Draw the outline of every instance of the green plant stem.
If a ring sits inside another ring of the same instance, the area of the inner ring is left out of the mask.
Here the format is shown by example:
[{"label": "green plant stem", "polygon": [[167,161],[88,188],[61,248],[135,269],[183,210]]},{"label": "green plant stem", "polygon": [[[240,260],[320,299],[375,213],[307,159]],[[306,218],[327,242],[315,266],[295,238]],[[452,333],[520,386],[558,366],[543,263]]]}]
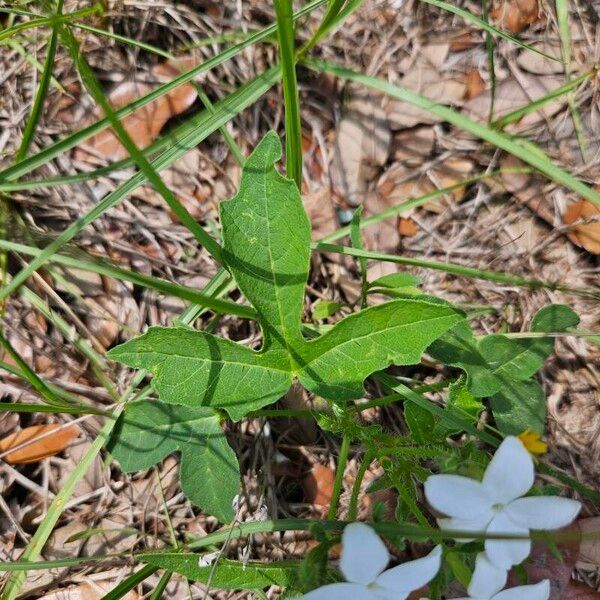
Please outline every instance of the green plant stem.
[{"label": "green plant stem", "polygon": [[285,113],[286,148],[286,167],[287,175],[294,180],[299,190],[302,190],[302,138],[298,88],[297,84],[292,0],[274,0],[277,24],[277,34],[279,46],[280,60],[282,67],[282,83],[284,95]]},{"label": "green plant stem", "polygon": [[345,434],[343,436],[339,454],[332,495],[328,511],[327,518],[331,520],[336,518],[337,511],[343,486],[345,468],[349,453],[351,440],[349,435]]},{"label": "green plant stem", "polygon": [[352,522],[356,519],[358,511],[358,501],[362,482],[372,460],[372,455],[368,450],[363,457],[362,461],[355,478],[349,503],[347,520]]}]

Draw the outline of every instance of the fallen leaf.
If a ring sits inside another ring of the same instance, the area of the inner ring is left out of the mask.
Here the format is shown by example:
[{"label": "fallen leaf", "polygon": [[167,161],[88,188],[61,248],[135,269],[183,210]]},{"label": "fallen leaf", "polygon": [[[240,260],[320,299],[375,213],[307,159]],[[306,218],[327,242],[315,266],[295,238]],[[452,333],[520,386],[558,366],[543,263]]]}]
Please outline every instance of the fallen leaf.
[{"label": "fallen leaf", "polygon": [[[139,148],[145,148],[157,138],[162,128],[169,119],[185,111],[195,102],[197,95],[195,87],[190,83],[181,85],[123,118],[121,122],[128,134]],[[150,69],[150,82],[138,81],[134,78],[119,84],[108,94],[108,100],[114,108],[118,109],[146,94],[163,82],[175,78],[183,70],[188,69],[194,64],[194,58],[188,57],[156,65]],[[93,157],[98,156],[115,161],[125,158],[129,155],[118,139],[112,129],[105,129],[87,140],[85,144],[75,150],[76,160],[89,160]],[[94,117],[96,119],[103,115],[96,110]]]},{"label": "fallen leaf", "polygon": [[457,35],[451,39],[450,44],[450,51],[454,52],[458,52],[472,48],[481,42],[475,37],[472,32],[466,31]]},{"label": "fallen leaf", "polygon": [[579,200],[569,206],[563,217],[563,222],[568,225],[574,224],[572,228],[567,234],[570,240],[575,244],[586,249],[589,253],[600,254],[600,207],[586,200]]},{"label": "fallen leaf", "polygon": [[332,498],[335,476],[335,472],[330,468],[320,464],[315,464],[302,481],[302,485],[304,492],[305,498],[308,503],[323,507],[328,507]]},{"label": "fallen leaf", "polygon": [[[66,427],[56,424],[46,424],[28,427],[16,433],[11,434],[0,440],[0,453],[9,452],[1,459],[10,464],[37,462],[45,458],[62,452],[78,434],[78,429],[75,425]],[[16,448],[24,444],[28,444],[11,452],[11,448]]]},{"label": "fallen leaf", "polygon": [[600,597],[600,592],[583,583],[577,581],[571,580],[564,593],[560,598],[558,596],[554,599],[552,596],[550,600],[598,600]]},{"label": "fallen leaf", "polygon": [[[517,58],[517,64],[524,70],[536,75],[551,75],[564,73],[564,66],[561,60],[552,60],[538,53],[523,49]],[[561,49],[559,40],[544,40],[542,41],[533,43],[532,47],[541,52],[548,55],[557,57],[561,57]]]},{"label": "fallen leaf", "polygon": [[[440,72],[438,68],[425,64],[417,64],[404,75],[399,83],[401,87],[407,88],[422,95],[431,100],[447,105],[462,106],[465,92],[465,83],[457,76],[444,72]],[[392,130],[413,127],[420,124],[434,124],[444,120],[425,109],[396,99],[388,99],[385,108]]]},{"label": "fallen leaf", "polygon": [[481,75],[477,69],[472,69],[466,74],[466,78],[465,91],[464,96],[465,100],[469,100],[478,96],[485,91],[486,85],[484,80]]},{"label": "fallen leaf", "polygon": [[519,33],[529,25],[538,20],[539,14],[538,0],[505,0],[495,6],[490,13],[491,18],[501,27],[513,33]]},{"label": "fallen leaf", "polygon": [[418,232],[418,227],[416,223],[413,219],[400,217],[398,225],[398,230],[401,236],[414,237]]},{"label": "fallen leaf", "polygon": [[336,231],[338,224],[336,213],[331,195],[331,191],[329,187],[324,187],[314,192],[303,194],[302,198],[304,207],[312,224],[311,237],[313,241],[319,240],[321,238]]},{"label": "fallen leaf", "polygon": [[[496,88],[494,107],[494,119],[499,119],[507,114],[544,96],[564,83],[564,78],[556,75],[538,76],[522,73],[518,81],[512,78],[506,79],[498,84]],[[509,131],[520,131],[548,119],[562,109],[566,102],[565,97],[559,97],[546,104],[539,110],[522,117],[520,121],[509,126]],[[487,122],[491,95],[491,90],[486,90],[466,103],[463,109],[466,115],[481,122]]]},{"label": "fallen leaf", "polygon": [[337,127],[333,150],[333,158],[331,166],[331,177],[334,190],[351,205],[355,206],[361,203],[363,194],[367,191],[369,182],[375,177],[378,168],[386,163],[389,153],[391,135],[385,113],[382,109],[380,97],[370,92],[361,91],[353,93],[342,118]]}]

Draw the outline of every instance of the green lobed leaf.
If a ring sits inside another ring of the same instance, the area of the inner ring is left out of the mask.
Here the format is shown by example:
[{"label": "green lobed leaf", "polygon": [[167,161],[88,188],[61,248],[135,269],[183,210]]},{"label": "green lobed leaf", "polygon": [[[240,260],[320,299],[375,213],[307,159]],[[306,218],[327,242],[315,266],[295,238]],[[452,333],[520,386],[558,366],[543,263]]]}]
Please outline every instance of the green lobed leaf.
[{"label": "green lobed leaf", "polygon": [[180,451],[181,455],[180,477],[183,493],[194,503],[223,522],[229,522],[233,517],[232,500],[239,490],[239,467],[235,453],[230,447],[214,410],[202,407],[194,409],[182,406],[172,406],[158,401],[139,401],[127,405],[123,416],[118,423],[108,448],[125,472],[133,472],[151,467],[173,452]]},{"label": "green lobed leaf", "polygon": [[209,583],[211,588],[238,590],[259,589],[274,585],[287,587],[295,581],[300,566],[299,562],[277,562],[268,564],[263,562],[245,562],[220,559],[215,564],[204,566],[200,563],[201,557],[197,554],[170,552],[139,554],[138,559],[151,565],[181,574],[189,580],[204,583]]},{"label": "green lobed leaf", "polygon": [[239,344],[204,332],[182,327],[152,327],[144,334],[110,350],[108,356],[132,367],[146,369],[154,375],[153,384],[163,402],[195,407],[206,406],[225,408],[234,420],[240,419],[248,412],[274,402],[286,392],[291,384],[292,378],[286,356],[280,352],[259,353]]},{"label": "green lobed leaf", "polygon": [[264,335],[264,350],[271,346],[292,347],[302,342],[300,327],[305,287],[308,275],[310,254],[310,224],[303,207],[300,194],[293,181],[280,175],[274,165],[282,156],[281,143],[277,134],[271,131],[263,138],[245,164],[239,190],[233,198],[220,204],[225,259],[240,289],[257,310]]},{"label": "green lobed leaf", "polygon": [[235,343],[203,332],[184,328],[152,328],[144,335],[111,350],[109,356],[133,367],[147,369],[154,374],[154,385],[162,400],[168,403],[223,408],[235,419],[276,400],[286,392],[295,376],[309,391],[332,400],[346,400],[364,395],[363,382],[371,374],[392,364],[402,365],[418,363],[426,346],[464,318],[463,314],[448,303],[432,298],[406,298],[372,307],[343,319],[317,340],[307,341],[301,333],[304,290],[308,275],[310,252],[310,225],[295,184],[278,173],[274,165],[283,153],[278,135],[270,131],[245,163],[239,192],[232,199],[221,204],[225,260],[240,289],[255,307],[264,335],[263,348],[259,353]]},{"label": "green lobed leaf", "polygon": [[316,394],[332,400],[344,400],[361,397],[364,393],[363,382],[367,376],[392,364],[405,365],[418,363],[425,348],[449,328],[463,319],[462,313],[449,305],[418,299],[401,299],[374,306],[353,314],[337,323],[333,328],[316,340],[305,343],[299,348],[301,367],[297,374],[302,385]]}]

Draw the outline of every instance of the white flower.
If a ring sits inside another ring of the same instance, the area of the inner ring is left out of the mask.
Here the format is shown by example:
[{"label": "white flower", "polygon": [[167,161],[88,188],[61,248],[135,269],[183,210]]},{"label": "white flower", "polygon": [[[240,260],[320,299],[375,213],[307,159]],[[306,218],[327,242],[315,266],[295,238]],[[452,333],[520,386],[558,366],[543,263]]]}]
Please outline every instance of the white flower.
[{"label": "white flower", "polygon": [[[532,458],[519,439],[515,437],[507,437],[497,450],[486,470],[482,482],[455,475],[432,475],[425,481],[425,494],[431,506],[451,518],[439,520],[440,526],[444,529],[500,535],[527,536],[530,530],[552,530],[566,526],[574,520],[581,507],[579,502],[565,498],[540,496],[522,497],[534,484],[534,467]],[[485,550],[490,561],[499,567],[506,569],[523,561],[531,552],[531,541],[527,539],[486,539]]]},{"label": "white flower", "polygon": [[347,525],[343,532],[340,568],[347,582],[326,585],[310,592],[302,597],[303,600],[405,600],[412,591],[419,589],[432,579],[440,569],[441,561],[441,547],[437,546],[430,554],[420,559],[414,560],[384,571],[389,561],[389,554],[383,542],[371,527],[359,522]]},{"label": "white flower", "polygon": [[457,600],[548,600],[550,592],[550,584],[548,579],[544,580],[534,585],[527,585],[510,588],[502,591],[507,579],[507,571],[492,564],[484,552],[477,555],[475,569],[468,589],[469,597]]}]

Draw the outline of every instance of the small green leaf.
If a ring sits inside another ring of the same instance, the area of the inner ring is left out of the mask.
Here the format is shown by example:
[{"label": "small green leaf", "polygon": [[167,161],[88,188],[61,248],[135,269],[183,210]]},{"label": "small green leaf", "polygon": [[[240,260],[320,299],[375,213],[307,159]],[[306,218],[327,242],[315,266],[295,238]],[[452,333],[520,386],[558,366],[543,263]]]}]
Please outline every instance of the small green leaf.
[{"label": "small green leaf", "polygon": [[304,290],[308,276],[310,252],[310,223],[304,210],[300,194],[294,182],[280,175],[274,166],[282,154],[281,144],[277,134],[271,130],[262,140],[245,163],[239,191],[233,198],[220,204],[225,259],[240,289],[257,310],[264,335],[264,350],[273,345],[284,347],[293,346],[302,340],[300,325],[303,306]]},{"label": "small green leaf", "polygon": [[[477,341],[467,323],[461,323],[433,343],[428,350],[432,357],[445,364],[461,368],[467,375],[467,384],[472,393],[478,397],[489,397],[501,391],[507,382],[528,379],[540,369],[554,348],[554,340],[550,338],[529,338],[515,339],[499,334],[492,334]],[[532,332],[559,332],[578,324],[579,318],[569,307],[562,305],[550,305],[540,310],[532,319]]]},{"label": "small green leaf", "polygon": [[205,566],[201,564],[201,556],[197,554],[169,552],[142,554],[138,555],[139,560],[151,565],[181,574],[189,580],[204,583],[209,583],[211,588],[236,590],[259,589],[274,585],[287,587],[295,581],[300,566],[300,562],[277,562],[273,563],[255,562],[244,562],[220,559],[214,564]]},{"label": "small green leaf", "polygon": [[343,305],[342,303],[333,301],[322,301],[322,300],[315,303],[313,310],[313,319],[318,320],[327,318],[333,315],[338,312]]},{"label": "small green leaf", "polygon": [[259,353],[228,340],[202,332],[182,327],[165,328],[153,326],[147,333],[110,350],[108,356],[130,366],[149,370],[154,376],[153,383],[161,399],[165,402],[196,407],[205,406],[225,408],[234,420],[240,419],[248,412],[274,402],[288,390],[292,381],[287,358],[282,352]]},{"label": "small green leaf", "polygon": [[235,454],[228,444],[215,411],[208,408],[190,408],[182,406],[174,406],[154,401],[141,401],[127,405],[124,415],[119,422],[109,445],[109,450],[125,472],[133,472],[151,467],[173,452],[180,451],[181,455],[180,477],[183,492],[194,503],[223,522],[229,522],[233,517],[232,500],[239,490],[239,468]]},{"label": "small green leaf", "polygon": [[414,275],[407,273],[392,273],[383,276],[369,283],[370,287],[401,288],[404,287],[416,287],[421,285],[421,279]]},{"label": "small green leaf", "polygon": [[425,443],[432,440],[436,422],[435,417],[429,412],[413,403],[407,402],[404,407],[404,417],[412,435],[416,442]]},{"label": "small green leaf", "polygon": [[542,434],[544,433],[546,416],[546,395],[538,382],[531,380],[527,381],[506,381],[501,391],[491,396],[490,403],[497,427],[504,435],[517,435],[527,429]]},{"label": "small green leaf", "polygon": [[367,376],[392,364],[405,365],[418,363],[425,348],[449,328],[463,319],[462,313],[449,305],[425,300],[402,299],[374,306],[349,316],[336,324],[333,328],[316,340],[304,343],[296,360],[301,365],[297,375],[302,385],[317,395],[333,400],[345,400],[361,397],[364,393],[363,382]]}]

